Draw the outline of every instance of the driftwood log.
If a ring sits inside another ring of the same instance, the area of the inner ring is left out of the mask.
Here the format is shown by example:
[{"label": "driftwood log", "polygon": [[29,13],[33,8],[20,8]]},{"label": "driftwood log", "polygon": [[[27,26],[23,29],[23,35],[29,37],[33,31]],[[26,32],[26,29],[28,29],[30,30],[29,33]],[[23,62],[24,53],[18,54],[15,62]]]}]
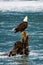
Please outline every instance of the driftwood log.
[{"label": "driftwood log", "polygon": [[14,45],[13,49],[9,52],[9,56],[13,56],[17,54],[21,54],[22,55],[23,54],[28,55],[29,51],[27,47],[28,45],[28,43],[22,43],[21,41],[17,41]]}]

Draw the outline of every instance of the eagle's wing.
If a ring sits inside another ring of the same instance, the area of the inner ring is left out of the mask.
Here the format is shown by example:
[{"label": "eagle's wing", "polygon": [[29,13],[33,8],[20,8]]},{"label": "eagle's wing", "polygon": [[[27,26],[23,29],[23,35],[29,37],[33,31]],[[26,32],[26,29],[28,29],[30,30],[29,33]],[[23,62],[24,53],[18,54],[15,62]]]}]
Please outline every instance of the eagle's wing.
[{"label": "eagle's wing", "polygon": [[27,27],[28,23],[26,22],[22,22],[22,23],[18,25],[15,29],[15,31],[24,31]]}]

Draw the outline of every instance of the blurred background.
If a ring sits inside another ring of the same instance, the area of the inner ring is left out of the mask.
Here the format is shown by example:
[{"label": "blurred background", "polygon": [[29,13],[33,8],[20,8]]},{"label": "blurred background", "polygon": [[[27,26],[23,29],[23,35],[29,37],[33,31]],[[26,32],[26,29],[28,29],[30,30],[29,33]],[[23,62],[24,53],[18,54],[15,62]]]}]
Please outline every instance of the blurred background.
[{"label": "blurred background", "polygon": [[30,39],[29,46],[28,46],[30,51],[29,55],[26,57],[22,57],[18,55],[19,56],[10,57],[4,56],[0,56],[0,65],[43,65],[43,1],[41,0],[23,0],[25,1],[21,0],[0,0],[0,54],[1,54],[5,53],[9,51],[13,48],[13,46],[16,41],[21,39],[21,35],[20,32],[19,32],[15,34],[12,30],[13,27],[15,27],[22,22],[25,16],[28,16],[28,28],[26,30],[27,33],[30,34],[30,38],[28,39]]}]

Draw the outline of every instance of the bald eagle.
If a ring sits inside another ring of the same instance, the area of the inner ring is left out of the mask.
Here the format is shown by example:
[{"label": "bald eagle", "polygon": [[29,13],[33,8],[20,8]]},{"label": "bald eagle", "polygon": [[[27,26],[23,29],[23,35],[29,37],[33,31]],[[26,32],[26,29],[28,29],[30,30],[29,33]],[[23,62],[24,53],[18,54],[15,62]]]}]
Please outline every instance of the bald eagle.
[{"label": "bald eagle", "polygon": [[13,31],[15,31],[15,33],[20,31],[20,32],[24,31],[27,27],[28,26],[28,22],[26,21],[28,21],[28,17],[26,16],[23,20],[23,22],[19,24],[16,28],[13,28]]}]

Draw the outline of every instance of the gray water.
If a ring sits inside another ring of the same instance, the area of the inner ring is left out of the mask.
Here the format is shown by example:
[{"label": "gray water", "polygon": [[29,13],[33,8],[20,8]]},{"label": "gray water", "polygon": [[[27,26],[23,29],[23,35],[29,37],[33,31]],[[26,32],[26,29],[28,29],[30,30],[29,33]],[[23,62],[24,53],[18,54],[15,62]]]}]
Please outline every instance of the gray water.
[{"label": "gray water", "polygon": [[28,27],[25,31],[29,34],[30,34],[30,38],[28,39],[30,39],[29,46],[28,46],[30,51],[29,55],[27,57],[23,56],[17,55],[13,57],[4,56],[0,56],[0,65],[43,65],[43,12],[38,12],[32,13],[26,12],[28,13],[24,12],[11,12],[13,11],[7,12],[9,11],[5,12],[1,12],[0,10],[0,54],[2,54],[6,52],[9,52],[13,47],[13,46],[16,41],[21,39],[21,33],[19,32],[15,34],[12,30],[13,27],[15,27],[20,23],[21,23],[25,16],[27,15],[29,19],[28,20]]}]

